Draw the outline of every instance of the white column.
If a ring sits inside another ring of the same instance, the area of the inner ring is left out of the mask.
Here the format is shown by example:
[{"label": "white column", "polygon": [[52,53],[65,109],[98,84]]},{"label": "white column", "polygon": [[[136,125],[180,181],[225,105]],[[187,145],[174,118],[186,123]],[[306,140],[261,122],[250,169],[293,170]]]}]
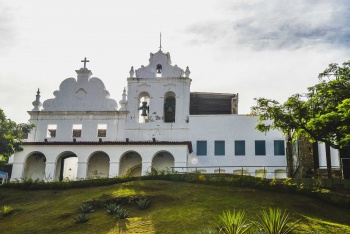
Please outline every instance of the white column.
[{"label": "white column", "polygon": [[114,177],[119,176],[119,171],[120,163],[118,162],[110,162],[109,173],[109,178],[113,178]]},{"label": "white column", "polygon": [[23,178],[24,168],[25,163],[21,163],[15,162],[14,161],[12,169],[12,173],[10,181],[21,180]]},{"label": "white column", "polygon": [[45,171],[45,179],[44,177],[45,182],[49,182],[54,181],[55,176],[56,164],[55,162],[46,162]]},{"label": "white column", "polygon": [[86,162],[78,162],[77,177],[76,179],[79,180],[86,179],[87,175],[87,169],[88,163]]},{"label": "white column", "polygon": [[142,171],[141,175],[143,176],[147,174],[147,173],[151,173],[152,163],[153,162],[146,162],[142,161]]}]

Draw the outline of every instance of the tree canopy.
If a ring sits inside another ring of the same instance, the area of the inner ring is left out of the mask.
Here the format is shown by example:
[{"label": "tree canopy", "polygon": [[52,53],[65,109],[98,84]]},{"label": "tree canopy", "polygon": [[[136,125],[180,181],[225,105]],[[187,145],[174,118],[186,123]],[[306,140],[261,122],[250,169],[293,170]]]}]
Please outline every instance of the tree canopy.
[{"label": "tree canopy", "polygon": [[301,136],[307,137],[312,141],[318,141],[327,143],[335,149],[345,149],[350,147],[350,60],[340,66],[337,64],[330,64],[326,70],[319,74],[319,81],[315,86],[308,87],[307,93],[299,94],[295,94],[288,98],[286,102],[281,105],[278,101],[264,98],[256,98],[257,105],[252,107],[252,113],[259,116],[259,120],[256,128],[260,131],[265,132],[273,129],[277,129],[287,134],[291,133],[294,139]]},{"label": "tree canopy", "polygon": [[4,114],[3,110],[0,109],[0,162],[7,162],[8,158],[12,155],[17,151],[19,151],[23,150],[20,146],[20,145],[22,141],[23,134],[27,134],[32,130],[34,126],[33,124],[25,123],[18,124],[11,120],[6,118],[5,114]]}]

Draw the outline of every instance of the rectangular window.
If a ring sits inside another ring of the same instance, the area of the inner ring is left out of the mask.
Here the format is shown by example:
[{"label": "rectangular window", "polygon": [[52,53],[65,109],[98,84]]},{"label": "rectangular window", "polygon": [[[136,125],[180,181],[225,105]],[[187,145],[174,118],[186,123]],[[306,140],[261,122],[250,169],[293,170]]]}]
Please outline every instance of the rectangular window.
[{"label": "rectangular window", "polygon": [[50,138],[55,138],[56,136],[57,125],[51,124],[49,124],[48,127],[47,136],[45,137]]},{"label": "rectangular window", "polygon": [[245,141],[243,140],[237,140],[239,141],[235,141],[235,155],[238,156],[244,156],[245,154]]},{"label": "rectangular window", "polygon": [[215,155],[217,156],[221,156],[225,155],[225,141],[215,141]]},{"label": "rectangular window", "polygon": [[72,133],[73,138],[79,138],[81,137],[82,129],[82,125],[80,124],[74,124],[73,127],[73,135]]},{"label": "rectangular window", "polygon": [[207,154],[207,141],[197,141],[197,156],[206,156]]},{"label": "rectangular window", "polygon": [[258,140],[256,141],[255,142],[255,155],[266,155],[266,150],[265,141],[263,140]]},{"label": "rectangular window", "polygon": [[97,137],[106,137],[107,125],[108,124],[98,124],[98,128]]},{"label": "rectangular window", "polygon": [[285,153],[284,140],[275,140],[274,143],[274,155],[285,155]]}]

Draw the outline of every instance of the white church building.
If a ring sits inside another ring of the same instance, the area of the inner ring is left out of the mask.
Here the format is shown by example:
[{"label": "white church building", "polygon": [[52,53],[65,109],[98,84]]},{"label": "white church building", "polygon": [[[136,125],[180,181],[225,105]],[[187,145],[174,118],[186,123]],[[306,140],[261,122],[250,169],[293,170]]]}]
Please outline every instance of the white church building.
[{"label": "white church building", "polygon": [[30,116],[29,122],[36,125],[22,145],[24,150],[14,154],[11,181],[27,178],[52,181],[123,176],[129,174],[136,176],[144,175],[153,171],[172,170],[180,173],[198,171],[205,173],[241,173],[258,176],[262,173],[268,177],[285,177],[287,163],[284,137],[280,131],[260,132],[255,129],[257,117],[238,114],[238,94],[208,93],[190,92],[191,81],[189,68],[183,69],[171,63],[170,53],[165,53],[160,49],[157,53],[150,53],[149,64],[138,69],[131,68],[127,82],[127,88],[123,90],[122,99],[118,102],[109,98],[109,93],[101,79],[92,76],[92,72],[86,66],[87,59],[83,60],[85,66],[76,71],[78,78],[66,78],[60,85],[58,90],[53,93],[54,97],[41,103],[39,89],[33,104],[34,108],[28,112]]}]

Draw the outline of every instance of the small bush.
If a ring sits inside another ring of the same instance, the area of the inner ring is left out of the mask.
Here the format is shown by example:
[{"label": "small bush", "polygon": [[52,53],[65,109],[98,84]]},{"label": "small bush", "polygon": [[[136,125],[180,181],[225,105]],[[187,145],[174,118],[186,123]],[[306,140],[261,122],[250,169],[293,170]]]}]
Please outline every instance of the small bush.
[{"label": "small bush", "polygon": [[86,213],[90,213],[94,212],[92,205],[88,204],[84,204],[80,207],[82,212],[86,214]]},{"label": "small bush", "polygon": [[85,214],[83,213],[79,215],[78,218],[75,218],[76,222],[79,223],[84,223],[88,221],[89,220]]},{"label": "small bush", "polygon": [[251,223],[247,223],[245,219],[245,213],[242,211],[237,211],[236,213],[235,209],[232,214],[231,211],[227,210],[228,211],[224,211],[222,215],[219,215],[219,217],[217,220],[217,226],[219,230],[219,233],[232,234],[239,234],[248,233],[252,225]]},{"label": "small bush", "polygon": [[125,219],[129,217],[129,212],[127,210],[119,208],[118,210],[117,208],[116,214],[118,219]]},{"label": "small bush", "polygon": [[0,214],[4,215],[2,216],[7,216],[13,213],[14,210],[13,209],[11,206],[6,206],[6,205],[2,207],[0,211]]},{"label": "small bush", "polygon": [[137,200],[136,203],[137,204],[139,208],[143,210],[148,208],[150,204],[150,200],[146,198],[139,198],[138,202]]},{"label": "small bush", "polygon": [[121,206],[116,204],[116,203],[113,203],[106,205],[106,209],[109,214],[112,215],[116,214],[120,207]]},{"label": "small bush", "polygon": [[261,215],[259,218],[259,222],[253,222],[260,232],[271,234],[285,234],[290,233],[297,228],[297,224],[299,220],[293,223],[290,223],[290,219],[289,215],[286,211],[282,212],[279,208],[275,209],[269,208],[269,211],[262,210]]}]

